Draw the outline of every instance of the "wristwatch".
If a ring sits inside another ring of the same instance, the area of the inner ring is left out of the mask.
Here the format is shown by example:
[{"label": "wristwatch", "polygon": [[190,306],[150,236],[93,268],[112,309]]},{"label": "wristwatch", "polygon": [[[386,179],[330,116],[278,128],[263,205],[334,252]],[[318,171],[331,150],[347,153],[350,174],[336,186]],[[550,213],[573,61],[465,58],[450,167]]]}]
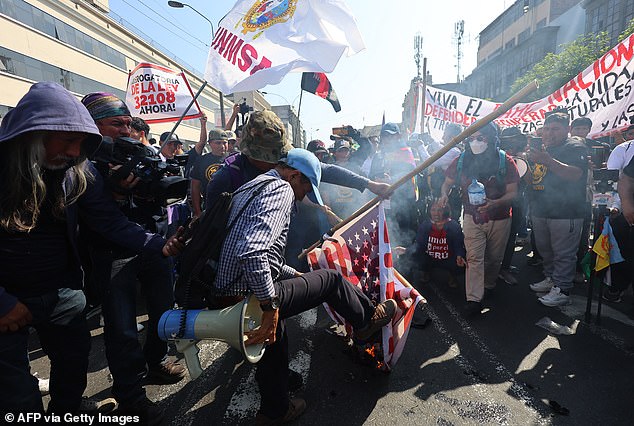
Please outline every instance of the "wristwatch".
[{"label": "wristwatch", "polygon": [[263,311],[271,311],[279,309],[279,305],[280,301],[278,296],[275,296],[265,302],[260,302],[260,306]]}]

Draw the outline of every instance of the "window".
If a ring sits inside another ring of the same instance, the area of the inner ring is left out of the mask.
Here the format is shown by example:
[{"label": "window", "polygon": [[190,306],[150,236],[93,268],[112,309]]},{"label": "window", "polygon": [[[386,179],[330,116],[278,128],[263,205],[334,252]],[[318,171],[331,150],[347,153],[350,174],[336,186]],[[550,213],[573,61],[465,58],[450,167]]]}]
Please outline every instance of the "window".
[{"label": "window", "polygon": [[0,0],[0,12],[30,27],[40,31],[46,34],[72,46],[84,52],[95,56],[121,69],[127,70],[125,56],[121,53],[101,42],[78,30],[50,15],[36,8],[22,0]]},{"label": "window", "polygon": [[530,28],[528,28],[520,33],[517,38],[519,44],[526,40],[530,37],[531,31],[530,33]]},{"label": "window", "polygon": [[15,75],[37,82],[42,81],[49,81],[56,82],[62,85],[70,91],[81,94],[86,94],[92,92],[109,92],[114,94],[120,98],[125,99],[125,92],[102,83],[71,72],[55,66],[21,54],[5,48],[0,47],[0,70]]}]

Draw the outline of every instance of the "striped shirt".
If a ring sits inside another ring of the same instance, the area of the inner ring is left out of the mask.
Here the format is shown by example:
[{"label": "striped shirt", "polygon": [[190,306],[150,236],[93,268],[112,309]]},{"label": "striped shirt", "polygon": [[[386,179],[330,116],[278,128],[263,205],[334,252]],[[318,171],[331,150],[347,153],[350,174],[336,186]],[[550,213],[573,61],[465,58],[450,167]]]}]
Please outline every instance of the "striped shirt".
[{"label": "striped shirt", "polygon": [[278,171],[272,170],[246,183],[234,197],[228,223],[232,223],[241,209],[248,201],[257,187],[264,181],[275,181],[268,184],[261,193],[256,196],[238,218],[223,244],[215,286],[219,293],[225,295],[237,295],[252,291],[259,300],[268,300],[276,295],[273,282],[295,276],[296,270],[285,264],[284,255],[289,224],[295,201],[294,193],[289,183],[282,179]]}]

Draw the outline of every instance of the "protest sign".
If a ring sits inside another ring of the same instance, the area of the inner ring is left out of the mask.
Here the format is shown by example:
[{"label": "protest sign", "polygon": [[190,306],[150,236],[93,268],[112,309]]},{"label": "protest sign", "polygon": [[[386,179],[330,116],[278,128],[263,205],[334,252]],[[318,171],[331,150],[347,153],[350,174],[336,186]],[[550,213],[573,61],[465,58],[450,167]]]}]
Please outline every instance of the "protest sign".
[{"label": "protest sign", "polygon": [[[150,123],[177,121],[184,113],[194,96],[190,86],[183,72],[176,72],[162,66],[149,63],[140,63],[129,75],[126,97],[126,103],[131,112],[132,116],[141,118]],[[201,116],[200,107],[196,101],[192,107],[183,118],[184,120],[197,118]]]},{"label": "protest sign", "polygon": [[215,87],[225,93],[229,93],[259,89],[270,84],[278,84],[288,72],[332,72],[341,57],[346,52],[351,55],[365,48],[354,18],[343,0],[252,0],[239,0],[232,9],[221,21],[210,48],[204,77]]},{"label": "protest sign", "polygon": [[[546,113],[559,107],[566,107],[572,120],[579,117],[588,117],[594,122],[589,136],[595,138],[609,135],[612,131],[622,129],[634,123],[634,93],[632,89],[634,76],[634,33],[610,50],[563,86],[548,96],[534,102],[518,104],[494,121],[501,127],[518,126],[523,133],[529,133],[542,126]],[[429,133],[439,141],[445,126],[449,122],[467,126],[498,108],[502,104],[428,86],[426,92],[425,118],[421,131]],[[422,109],[420,97],[417,101],[417,110]]]}]

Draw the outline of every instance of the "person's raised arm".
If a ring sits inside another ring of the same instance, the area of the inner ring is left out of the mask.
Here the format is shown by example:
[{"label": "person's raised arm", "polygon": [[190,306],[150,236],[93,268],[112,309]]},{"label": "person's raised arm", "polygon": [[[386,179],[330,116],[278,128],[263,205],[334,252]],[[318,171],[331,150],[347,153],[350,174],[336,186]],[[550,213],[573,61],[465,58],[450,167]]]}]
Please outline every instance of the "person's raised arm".
[{"label": "person's raised arm", "polygon": [[240,109],[240,105],[238,104],[234,104],[232,112],[232,114],[226,124],[225,129],[226,130],[232,130],[233,124],[234,124]]},{"label": "person's raised arm", "polygon": [[207,117],[203,112],[200,118],[200,126],[201,130],[200,133],[199,140],[194,147],[195,150],[199,155],[202,154],[205,144],[207,141]]}]

